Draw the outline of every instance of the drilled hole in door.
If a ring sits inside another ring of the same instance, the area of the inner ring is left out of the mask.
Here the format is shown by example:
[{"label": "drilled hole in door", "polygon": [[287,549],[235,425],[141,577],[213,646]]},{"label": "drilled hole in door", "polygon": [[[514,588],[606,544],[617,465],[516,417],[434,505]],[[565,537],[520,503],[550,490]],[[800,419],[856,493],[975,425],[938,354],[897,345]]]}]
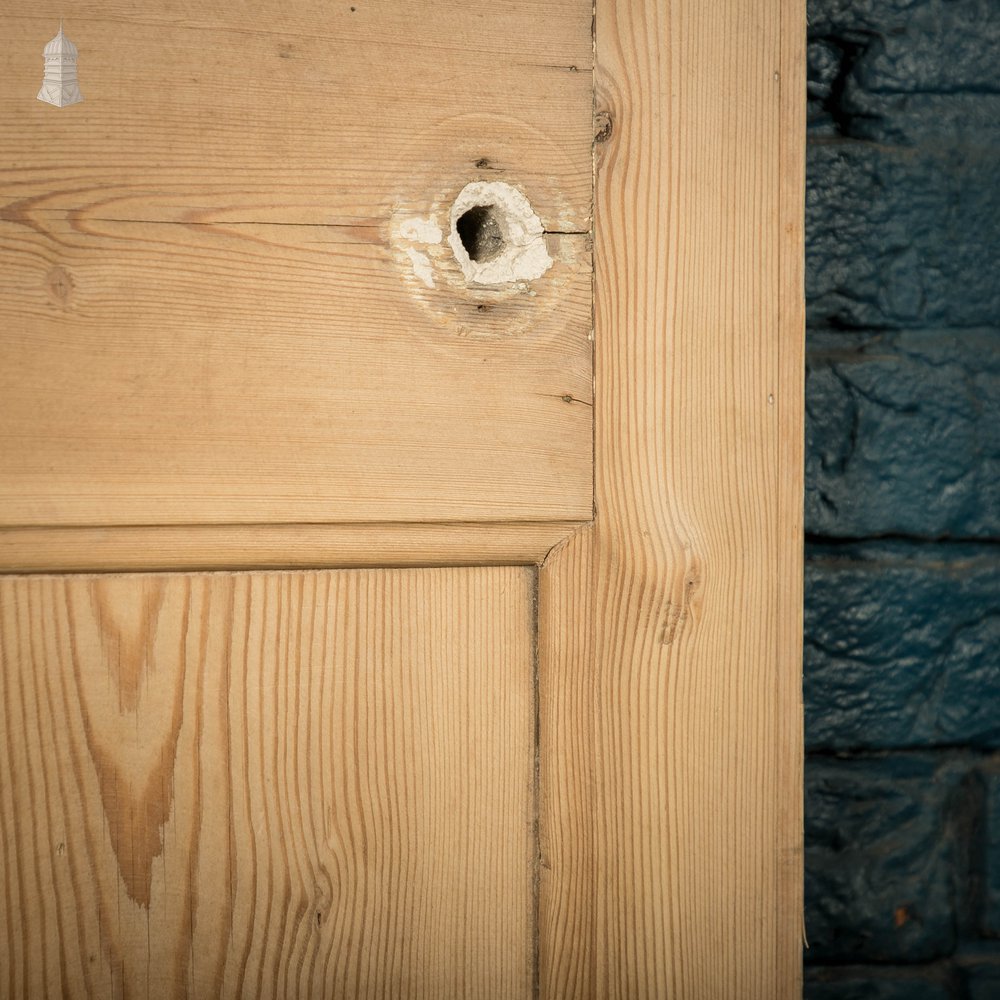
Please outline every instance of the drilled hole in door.
[{"label": "drilled hole in door", "polygon": [[493,260],[502,253],[506,245],[503,232],[494,205],[477,205],[464,212],[454,223],[462,244],[470,260],[479,263]]}]

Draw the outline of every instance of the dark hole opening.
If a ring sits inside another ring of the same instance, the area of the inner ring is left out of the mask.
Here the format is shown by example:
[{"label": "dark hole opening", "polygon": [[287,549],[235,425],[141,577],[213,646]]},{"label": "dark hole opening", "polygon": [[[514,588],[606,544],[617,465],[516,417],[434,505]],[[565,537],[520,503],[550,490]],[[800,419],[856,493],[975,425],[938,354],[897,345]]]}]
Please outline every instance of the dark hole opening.
[{"label": "dark hole opening", "polygon": [[504,249],[504,240],[503,233],[496,214],[494,206],[476,206],[468,210],[457,219],[456,227],[460,240],[470,259],[475,262],[483,262],[491,260],[498,256]]}]

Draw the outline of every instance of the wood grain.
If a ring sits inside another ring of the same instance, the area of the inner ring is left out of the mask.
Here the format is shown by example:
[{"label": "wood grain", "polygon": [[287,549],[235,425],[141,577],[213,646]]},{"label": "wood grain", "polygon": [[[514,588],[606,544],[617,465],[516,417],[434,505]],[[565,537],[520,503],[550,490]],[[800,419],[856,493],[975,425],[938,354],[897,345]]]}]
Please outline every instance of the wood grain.
[{"label": "wood grain", "polygon": [[[131,0],[108,4],[102,0],[40,0],[29,8],[4,10],[4,90],[0,95],[3,135],[11,144],[1,190],[26,197],[44,195],[45,205],[65,212],[102,190],[103,215],[112,219],[190,221],[198,212],[216,220],[315,224],[321,208],[324,222],[350,226],[375,224],[449,155],[443,140],[490,160],[485,172],[517,170],[527,186],[539,189],[537,208],[567,229],[588,229],[592,189],[590,157],[592,76],[591,9],[577,0],[538,0],[498,4],[488,0],[397,0],[393,3],[330,4],[324,0],[259,0],[251,5],[180,0],[154,7]],[[42,47],[57,30],[61,17],[79,50],[79,73],[84,102],[71,112],[47,109],[34,100],[42,76]],[[493,119],[485,134],[476,130],[476,119]],[[536,133],[533,145],[524,141],[525,130]]]},{"label": "wood grain", "polygon": [[580,526],[573,522],[399,523],[260,525],[221,525],[0,528],[0,572],[52,572],[279,568],[283,569],[450,565],[539,565],[554,546]]},{"label": "wood grain", "polygon": [[[249,6],[213,0],[180,0],[155,10],[138,3],[43,2],[25,13],[1,15],[0,104],[0,262],[0,522],[3,526],[386,521],[586,520],[592,512],[591,11],[588,4],[419,3],[332,5],[323,0],[267,1]],[[433,267],[434,288],[419,280],[400,231],[407,218],[435,219],[446,231],[450,205],[466,182],[503,179],[523,190],[543,223],[554,266],[536,282],[470,289],[447,245],[420,246]],[[83,103],[59,110],[36,100],[42,48],[62,18],[78,48]]]},{"label": "wood grain", "polygon": [[762,4],[748,0],[597,0],[597,111],[601,129],[595,197],[596,522],[555,550],[541,571],[539,600],[541,814],[540,983],[542,997],[788,1000],[801,994],[801,671],[804,78],[804,5],[796,0]]},{"label": "wood grain", "polygon": [[0,994],[8,997],[87,996],[109,1000],[140,997],[527,997],[531,994],[534,746],[533,570],[500,568],[193,575],[0,577],[0,868]]}]

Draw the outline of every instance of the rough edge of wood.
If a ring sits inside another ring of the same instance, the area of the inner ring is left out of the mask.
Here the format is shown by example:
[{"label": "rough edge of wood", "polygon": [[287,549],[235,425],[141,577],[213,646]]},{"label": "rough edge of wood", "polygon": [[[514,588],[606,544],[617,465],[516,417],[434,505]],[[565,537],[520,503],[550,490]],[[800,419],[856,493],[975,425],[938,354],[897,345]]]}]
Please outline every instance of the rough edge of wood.
[{"label": "rough edge of wood", "polygon": [[580,527],[576,521],[510,522],[286,524],[83,527],[32,527],[0,528],[0,573],[290,569],[433,566],[539,565],[556,544]]},{"label": "rough edge of wood", "polygon": [[[804,0],[782,0],[780,11],[780,85],[779,114],[783,125],[781,133],[779,214],[782,242],[779,248],[779,383],[784,389],[777,416],[781,432],[779,458],[774,478],[785,487],[776,491],[779,516],[785,532],[778,555],[785,598],[778,624],[778,646],[783,655],[775,667],[775,704],[787,710],[777,712],[776,748],[779,785],[798,791],[785,802],[777,827],[786,841],[776,845],[779,872],[785,875],[778,892],[778,904],[785,918],[799,928],[797,934],[787,933],[784,950],[775,956],[776,968],[787,969],[793,995],[801,997],[803,985],[801,945],[807,946],[804,905],[804,725],[802,682],[804,575],[804,531],[805,445],[803,428],[805,409],[805,298],[806,98],[806,22]],[[780,407],[790,406],[797,419],[785,417]]]}]

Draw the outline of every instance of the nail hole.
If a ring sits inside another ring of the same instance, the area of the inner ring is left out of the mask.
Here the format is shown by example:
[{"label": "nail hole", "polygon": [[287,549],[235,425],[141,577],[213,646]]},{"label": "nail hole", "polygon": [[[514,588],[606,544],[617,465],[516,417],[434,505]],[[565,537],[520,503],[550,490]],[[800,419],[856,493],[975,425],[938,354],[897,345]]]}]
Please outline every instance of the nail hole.
[{"label": "nail hole", "polygon": [[455,226],[462,244],[471,261],[479,263],[492,260],[499,256],[505,247],[504,235],[494,205],[477,205],[464,212],[456,221]]}]

